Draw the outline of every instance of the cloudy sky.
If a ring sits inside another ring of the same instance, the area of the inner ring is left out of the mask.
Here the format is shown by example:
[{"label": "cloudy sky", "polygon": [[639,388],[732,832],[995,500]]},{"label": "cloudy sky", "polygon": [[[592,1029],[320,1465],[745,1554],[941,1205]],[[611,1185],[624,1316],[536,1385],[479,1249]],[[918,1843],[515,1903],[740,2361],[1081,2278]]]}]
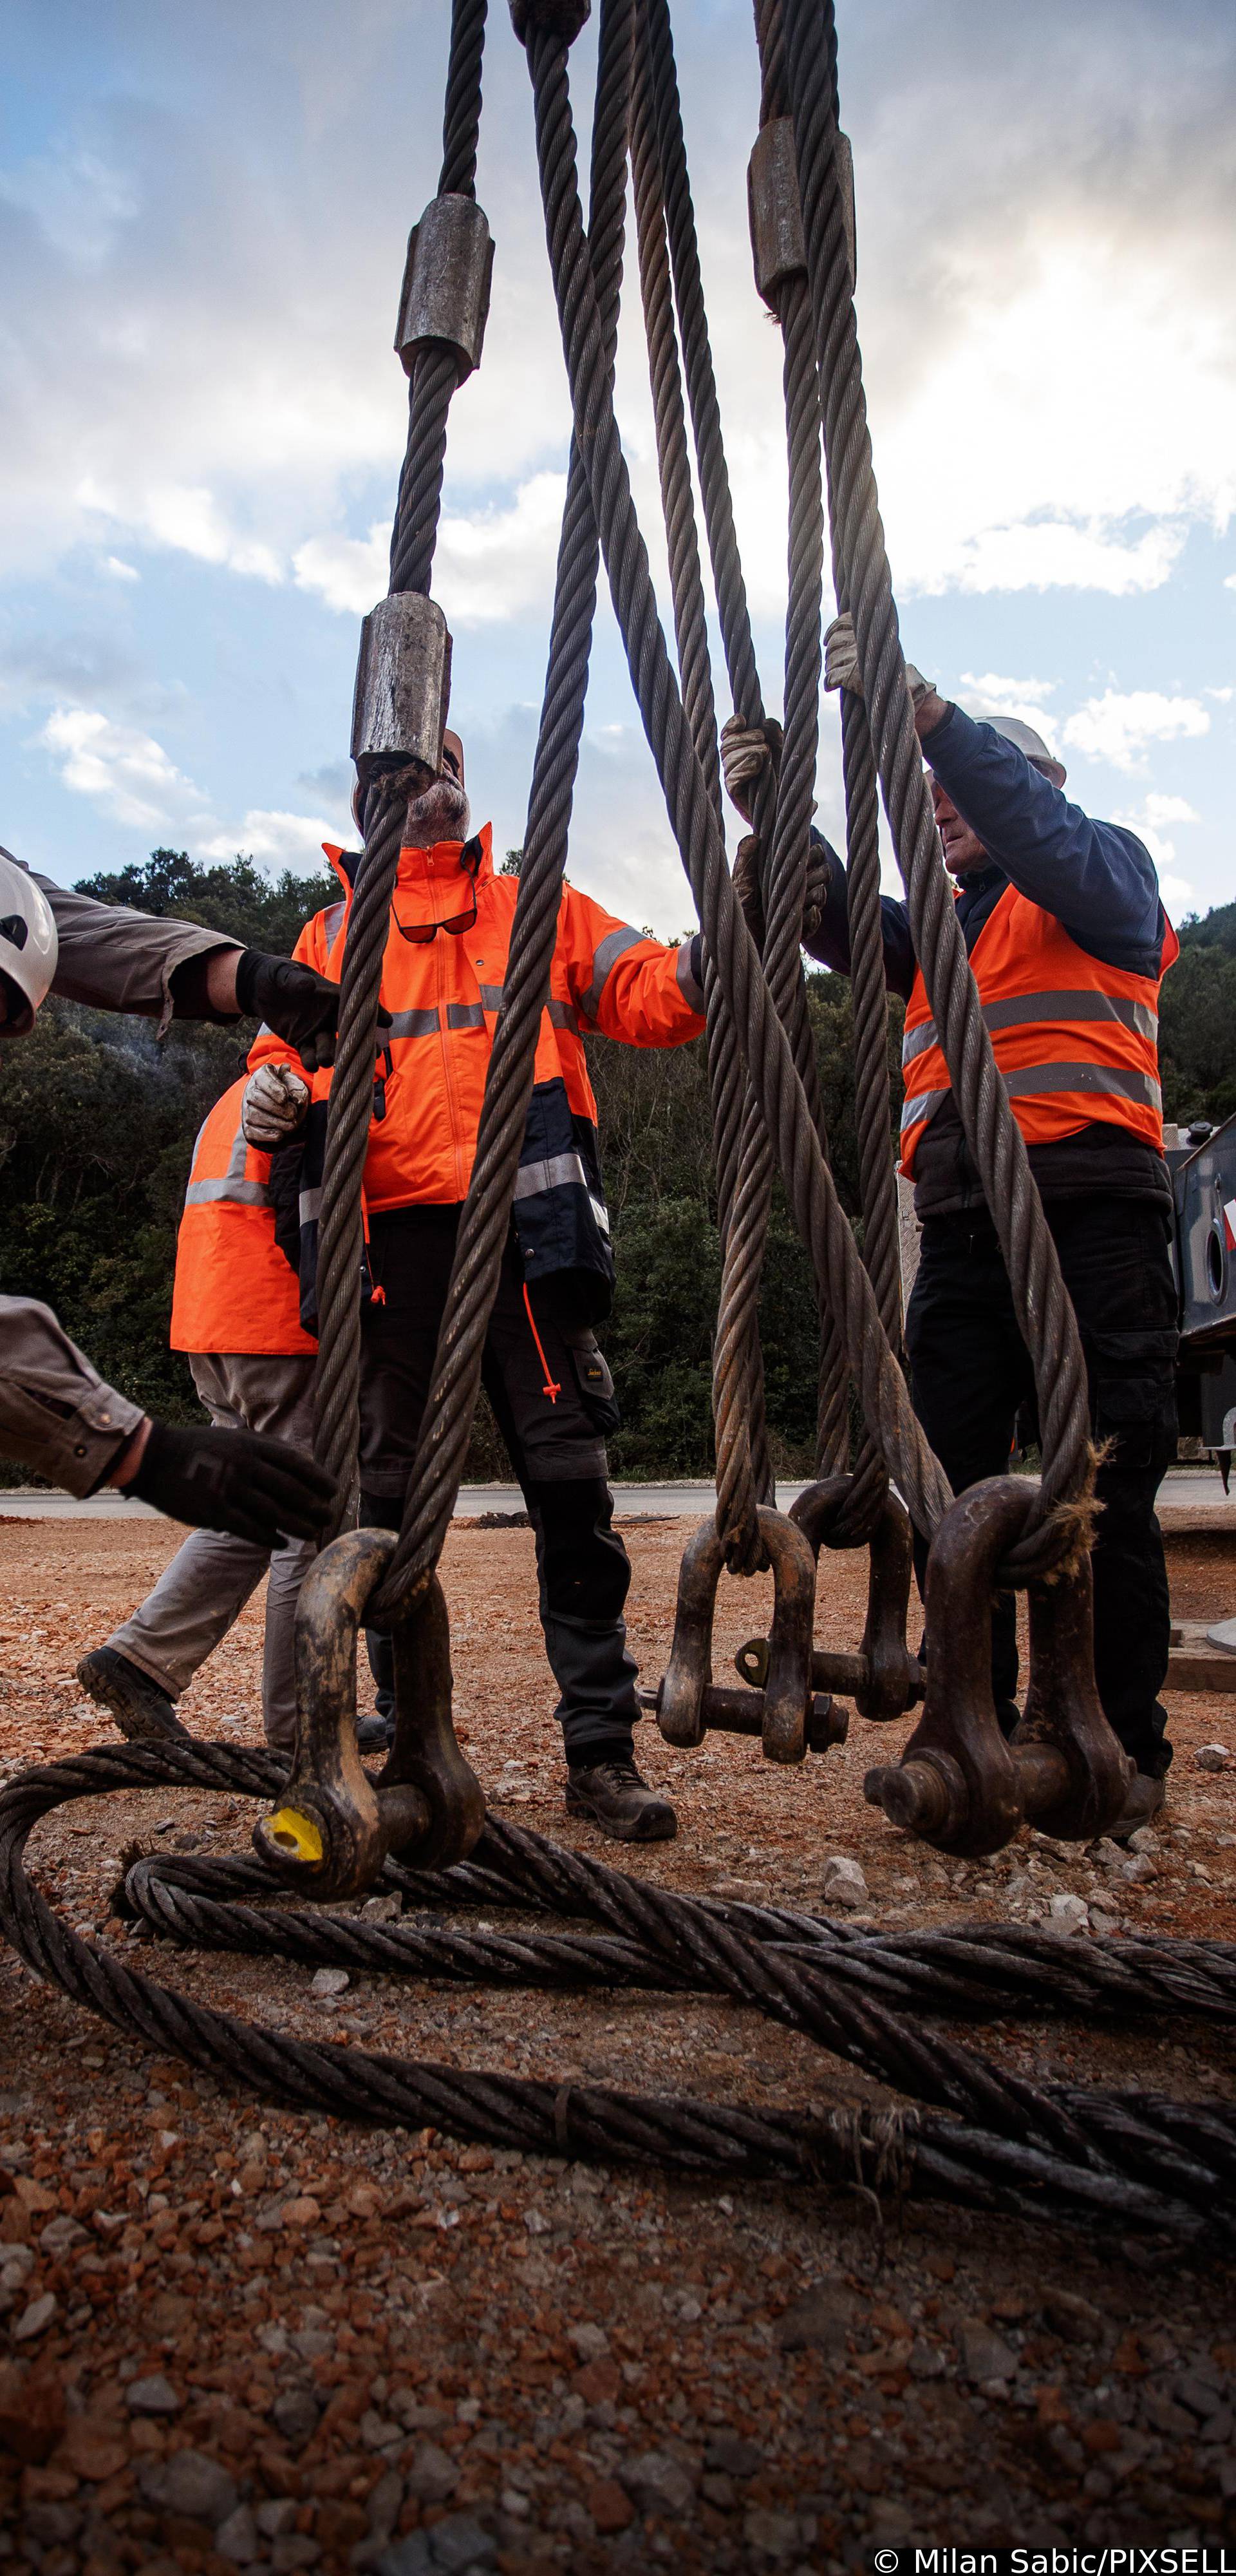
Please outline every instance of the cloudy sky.
[{"label": "cloudy sky", "polygon": [[[0,120],[0,840],[63,880],[170,845],[300,867],[346,816],[348,728],[359,616],[381,593],[407,395],[390,343],[407,230],[436,183],[448,0],[216,0],[182,11],[148,0],[7,0]],[[880,487],[907,650],[951,695],[1032,715],[1062,754],[1081,802],[1143,831],[1177,913],[1236,897],[1232,811],[1236,686],[1236,313],[1232,293],[1236,172],[1236,16],[1225,0],[841,0],[841,85],[857,174],[860,325]],[[453,719],[467,737],[475,816],[492,813],[499,847],[522,837],[567,437],[567,407],[537,202],[526,67],[500,0],[492,12],[479,188],[498,246],[484,367],[456,400],[435,585],[455,632]],[[755,55],[746,0],[673,0],[683,90],[727,436],[768,703],[778,703],[785,473],[776,338],[754,297],[746,239],[744,167],[756,120]],[[687,900],[606,607],[599,627],[571,872],[621,913],[674,934],[688,920]],[[656,509],[646,383],[634,309],[619,364],[621,421],[647,531]],[[836,719],[826,709],[819,796],[825,826],[839,820]],[[581,124],[596,56],[591,28],[572,55]]]}]

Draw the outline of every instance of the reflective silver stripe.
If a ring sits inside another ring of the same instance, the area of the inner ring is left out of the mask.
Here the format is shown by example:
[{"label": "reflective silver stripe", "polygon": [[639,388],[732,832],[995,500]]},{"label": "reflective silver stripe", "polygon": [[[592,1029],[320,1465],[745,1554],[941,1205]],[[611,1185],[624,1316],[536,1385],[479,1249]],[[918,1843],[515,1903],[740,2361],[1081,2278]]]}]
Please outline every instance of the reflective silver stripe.
[{"label": "reflective silver stripe", "polygon": [[417,1038],[439,1033],[440,1019],[438,1009],[434,1009],[407,1010],[393,1014],[390,1028],[387,1034],[388,1039]]},{"label": "reflective silver stripe", "polygon": [[[1010,997],[982,1005],[982,1015],[990,1032],[1054,1020],[1085,1023],[1116,1022],[1153,1045],[1157,1041],[1158,1021],[1156,1013],[1142,1003],[1089,990],[1078,992],[1067,991],[1032,993]],[[907,1033],[903,1043],[903,1067],[939,1041],[935,1021],[929,1020]]]},{"label": "reflective silver stripe", "polygon": [[459,1031],[467,1029],[484,1029],[485,1015],[483,1005],[478,1002],[474,1004],[464,1003],[449,1003],[447,1009],[447,1031]]},{"label": "reflective silver stripe", "polygon": [[483,1009],[488,1012],[495,1013],[499,1010],[503,997],[504,986],[487,985],[482,983],[478,988]]},{"label": "reflective silver stripe", "polygon": [[911,1031],[907,1031],[903,1039],[902,1064],[904,1069],[921,1054],[939,1043],[935,1022],[930,1019]]},{"label": "reflective silver stripe", "polygon": [[[224,1203],[266,1207],[269,1203],[268,1191],[263,1183],[246,1178],[247,1147],[242,1125],[238,1124],[233,1140],[225,1174],[218,1179],[190,1181],[185,1194],[185,1207]],[[194,1152],[195,1163],[209,1119],[199,1133]]]},{"label": "reflective silver stripe", "polygon": [[551,1024],[578,1035],[580,1025],[578,1013],[573,1006],[552,996],[547,1005]]},{"label": "reflective silver stripe", "polygon": [[996,1030],[1027,1023],[1058,1019],[1070,1022],[1117,1022],[1152,1044],[1157,1040],[1158,1024],[1156,1012],[1135,1001],[1090,990],[1079,992],[1038,993],[1012,997],[985,1005],[983,1015],[989,1029]]},{"label": "reflective silver stripe", "polygon": [[899,1127],[903,1133],[908,1127],[930,1120],[939,1106],[950,1096],[950,1087],[905,1098]]},{"label": "reflective silver stripe", "polygon": [[1005,1074],[1004,1078],[1010,1098],[1070,1092],[1120,1096],[1161,1112],[1162,1096],[1158,1082],[1137,1072],[1087,1063],[1073,1064],[1050,1063],[1039,1066],[1022,1068]]},{"label": "reflective silver stripe", "polygon": [[576,1153],[565,1153],[550,1158],[521,1165],[517,1173],[514,1191],[515,1199],[524,1198],[557,1187],[576,1185],[588,1188],[588,1177],[581,1157]]},{"label": "reflective silver stripe", "polygon": [[229,1177],[219,1179],[191,1182],[186,1192],[185,1207],[227,1202],[260,1207],[269,1205],[268,1191],[262,1183]]},{"label": "reflective silver stripe", "polygon": [[322,1194],[321,1187],[300,1191],[298,1202],[298,1212],[301,1225],[317,1221],[319,1215]]},{"label": "reflective silver stripe", "polygon": [[675,973],[678,987],[689,1007],[699,1015],[703,1015],[705,1008],[705,998],[692,973],[691,966],[692,940],[684,939],[677,948]]},{"label": "reflective silver stripe", "polygon": [[[1158,1081],[1134,1071],[1082,1063],[1052,1063],[1005,1072],[1003,1078],[1010,1099],[1074,1092],[1100,1096],[1119,1096],[1161,1113],[1162,1095]],[[946,1089],[908,1095],[902,1108],[900,1131],[929,1120],[950,1091]]]},{"label": "reflective silver stripe", "polygon": [[595,1021],[606,982],[620,956],[643,939],[644,934],[628,925],[624,925],[605,935],[594,954],[592,965],[592,980],[582,999],[582,1009],[586,1017]]},{"label": "reflective silver stripe", "polygon": [[333,943],[343,922],[346,906],[344,900],[340,899],[328,907],[324,912],[322,927],[328,946]]}]

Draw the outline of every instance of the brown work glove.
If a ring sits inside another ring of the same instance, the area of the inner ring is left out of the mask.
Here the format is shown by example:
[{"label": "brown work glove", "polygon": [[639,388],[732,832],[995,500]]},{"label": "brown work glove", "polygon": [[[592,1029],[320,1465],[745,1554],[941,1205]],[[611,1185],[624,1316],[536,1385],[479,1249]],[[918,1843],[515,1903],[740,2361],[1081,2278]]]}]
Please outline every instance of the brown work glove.
[{"label": "brown work glove", "polygon": [[[766,927],[759,878],[759,841],[756,835],[746,835],[739,845],[733,869],[733,886],[753,939],[762,953]],[[818,935],[824,914],[828,885],[827,851],[821,837],[813,830],[810,837],[801,941],[808,952],[814,954],[812,943]]]}]

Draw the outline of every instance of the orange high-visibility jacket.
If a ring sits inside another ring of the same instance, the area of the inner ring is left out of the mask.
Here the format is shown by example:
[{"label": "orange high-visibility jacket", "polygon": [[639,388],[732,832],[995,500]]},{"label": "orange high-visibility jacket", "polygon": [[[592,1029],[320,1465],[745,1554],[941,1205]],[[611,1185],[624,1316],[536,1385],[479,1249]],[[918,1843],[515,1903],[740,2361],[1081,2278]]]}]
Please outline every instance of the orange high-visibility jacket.
[{"label": "orange high-visibility jacket", "polygon": [[[1112,1122],[1162,1150],[1162,1102],[1157,1059],[1158,997],[1162,976],[1180,953],[1176,933],[1166,922],[1159,976],[1143,976],[1108,964],[1084,951],[1054,916],[1009,885],[979,933],[970,958],[994,1054],[1027,1145],[1050,1144],[1093,1122]],[[903,1054],[905,1098],[901,1121],[902,1173],[911,1177],[919,1138],[951,1087],[920,970],[916,972],[906,1015]]]},{"label": "orange high-visibility jacket", "polygon": [[271,1156],[246,1145],[240,1125],[244,1077],[220,1096],[197,1137],[178,1237],[170,1345],[184,1352],[312,1356],[318,1344],[300,1325],[298,1277],[275,1241],[275,1220],[267,1186]]},{"label": "orange high-visibility jacket", "polygon": [[[393,1015],[381,1116],[372,1122],[364,1177],[369,1213],[407,1205],[460,1202],[467,1193],[496,1016],[501,1002],[518,879],[494,874],[488,823],[472,842],[401,851],[380,998]],[[612,916],[568,884],[562,894],[550,992],[536,1050],[535,1083],[562,1079],[571,1111],[595,1127],[596,1111],[581,1035],[589,1029],[643,1047],[675,1046],[696,1037],[704,1026],[690,972],[688,947],[668,948]],[[342,899],[315,915],[297,940],[294,956],[335,981],[340,975],[355,856],[324,845],[342,886]],[[476,923],[460,934],[441,929],[427,945],[406,941],[400,928],[456,920],[471,913],[475,893]],[[263,1030],[251,1051],[250,1063],[291,1060],[287,1043]],[[330,1069],[312,1078],[315,1100],[328,1095]]]},{"label": "orange high-visibility jacket", "polygon": [[[502,997],[518,883],[494,872],[488,824],[470,841],[401,851],[380,996],[393,1019],[379,1058],[364,1178],[368,1214],[412,1205],[460,1203],[468,1190],[495,1024]],[[532,1282],[571,1272],[594,1320],[607,1309],[613,1271],[596,1133],[597,1112],[582,1037],[591,1030],[643,1047],[679,1046],[702,1033],[702,996],[691,970],[691,943],[674,949],[652,940],[567,884],[561,898],[548,1004],[542,1015],[513,1215],[526,1273]],[[339,979],[357,856],[325,845],[342,887],[342,899],[316,915],[301,934],[294,955],[334,980]],[[302,1272],[310,1295],[329,1069],[313,1076],[302,1191]],[[289,1060],[287,1044],[263,1029],[249,1063]],[[420,926],[460,923],[421,943],[404,935]]]}]

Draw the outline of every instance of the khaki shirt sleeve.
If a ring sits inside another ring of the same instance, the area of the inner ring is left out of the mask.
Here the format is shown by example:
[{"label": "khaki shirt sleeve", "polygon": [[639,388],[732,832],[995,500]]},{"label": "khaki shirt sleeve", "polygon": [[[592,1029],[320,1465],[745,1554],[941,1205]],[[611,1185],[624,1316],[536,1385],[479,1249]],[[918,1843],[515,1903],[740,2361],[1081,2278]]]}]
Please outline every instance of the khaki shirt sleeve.
[{"label": "khaki shirt sleeve", "polygon": [[69,1338],[48,1306],[32,1300],[0,1295],[0,1456],[18,1460],[79,1496],[90,1494],[104,1481],[122,1446],[144,1418],[143,1409],[108,1386]]},{"label": "khaki shirt sleeve", "polygon": [[52,990],[66,999],[104,1009],[155,1017],[161,1037],[177,1009],[170,982],[177,968],[189,960],[224,950],[238,950],[243,943],[202,926],[171,919],[158,919],[121,906],[112,907],[60,886],[35,871],[29,871],[47,898],[56,922],[60,955]]}]

